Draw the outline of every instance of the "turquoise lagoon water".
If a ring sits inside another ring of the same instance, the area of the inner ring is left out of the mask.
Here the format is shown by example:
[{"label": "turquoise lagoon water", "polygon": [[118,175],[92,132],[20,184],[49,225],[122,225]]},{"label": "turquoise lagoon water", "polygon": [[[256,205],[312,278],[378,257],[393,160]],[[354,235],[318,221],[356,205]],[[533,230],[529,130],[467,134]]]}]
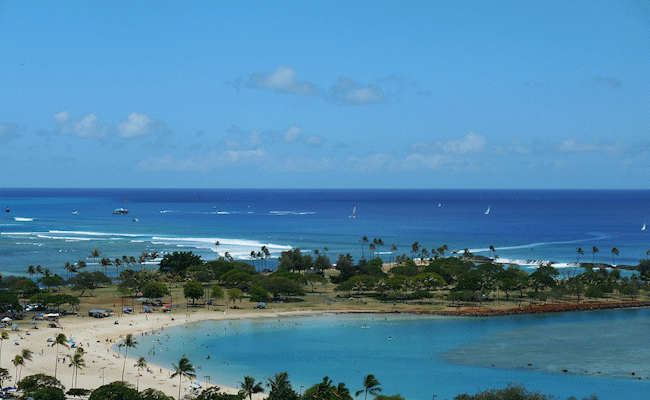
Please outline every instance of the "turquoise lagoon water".
[{"label": "turquoise lagoon water", "polygon": [[149,363],[169,367],[185,355],[197,368],[197,379],[236,387],[245,375],[264,381],[275,373],[287,371],[295,391],[303,391],[327,375],[336,383],[343,381],[352,392],[360,389],[364,374],[374,374],[381,383],[384,394],[399,394],[411,400],[450,399],[461,393],[475,393],[480,390],[504,387],[510,382],[524,384],[527,389],[566,398],[576,396],[578,400],[596,393],[600,399],[647,399],[650,395],[650,363],[647,334],[650,330],[650,310],[614,310],[593,312],[484,318],[435,317],[397,314],[360,314],[326,315],[291,318],[270,318],[226,321],[209,321],[165,328],[138,338],[138,348],[129,352],[132,357],[144,356]]}]

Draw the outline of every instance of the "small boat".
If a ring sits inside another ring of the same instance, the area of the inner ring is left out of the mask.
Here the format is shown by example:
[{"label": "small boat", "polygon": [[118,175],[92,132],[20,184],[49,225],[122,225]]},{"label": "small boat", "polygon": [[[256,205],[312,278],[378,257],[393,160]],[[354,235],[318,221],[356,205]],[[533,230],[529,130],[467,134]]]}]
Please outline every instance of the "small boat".
[{"label": "small boat", "polygon": [[441,203],[440,204],[439,202],[438,207],[441,207]]},{"label": "small boat", "polygon": [[646,229],[646,224],[644,223],[641,229],[643,231],[647,230]]},{"label": "small boat", "polygon": [[128,209],[122,208],[117,208],[111,213],[116,214],[130,214],[130,211]]},{"label": "small boat", "polygon": [[131,221],[135,222],[139,222],[139,219],[137,218],[135,218]]},{"label": "small boat", "polygon": [[348,217],[351,218],[356,218],[356,204],[355,206],[354,204],[352,214]]},{"label": "small boat", "polygon": [[490,211],[490,206],[488,206],[487,211],[486,209],[485,215],[489,215]]},{"label": "small boat", "polygon": [[10,212],[10,208],[8,207],[7,206],[5,211],[8,212],[6,213]]},{"label": "small boat", "polygon": [[71,213],[74,215],[78,215],[79,214],[78,211],[75,211]]}]

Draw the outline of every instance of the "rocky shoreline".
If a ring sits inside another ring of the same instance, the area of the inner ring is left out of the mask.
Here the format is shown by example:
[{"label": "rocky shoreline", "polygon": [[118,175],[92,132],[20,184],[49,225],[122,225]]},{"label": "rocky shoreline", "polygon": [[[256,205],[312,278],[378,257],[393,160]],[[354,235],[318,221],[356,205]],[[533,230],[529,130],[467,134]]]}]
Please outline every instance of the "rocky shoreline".
[{"label": "rocky shoreline", "polygon": [[415,311],[415,313],[448,316],[465,316],[476,317],[499,316],[548,313],[601,310],[613,309],[642,308],[650,307],[650,301],[644,301],[630,300],[632,301],[617,302],[569,303],[536,305],[503,309],[497,309],[478,307],[466,307],[453,310],[423,311]]}]

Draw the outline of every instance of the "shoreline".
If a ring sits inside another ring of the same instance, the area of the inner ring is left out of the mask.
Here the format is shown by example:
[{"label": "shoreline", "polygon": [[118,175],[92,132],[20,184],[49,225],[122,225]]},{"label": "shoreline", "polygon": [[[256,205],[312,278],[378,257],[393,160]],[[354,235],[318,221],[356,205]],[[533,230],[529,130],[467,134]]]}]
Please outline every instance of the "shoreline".
[{"label": "shoreline", "polygon": [[[84,359],[87,365],[78,372],[78,388],[94,389],[105,384],[121,380],[124,363],[124,355],[111,349],[130,332],[137,340],[157,330],[188,323],[213,320],[217,321],[321,315],[325,314],[382,313],[395,313],[465,317],[491,317],[547,313],[591,311],[613,309],[650,308],[650,301],[634,301],[621,302],[565,303],[503,308],[490,308],[475,306],[433,311],[420,310],[416,307],[410,310],[372,310],[361,307],[349,307],[345,309],[315,310],[262,311],[249,309],[228,310],[227,314],[199,309],[184,315],[150,314],[139,313],[99,319],[83,316],[67,316],[59,322],[60,328],[49,328],[44,321],[38,329],[25,328],[18,331],[5,330],[10,336],[2,348],[2,367],[7,368],[12,378],[6,386],[12,386],[16,377],[16,370],[10,361],[24,349],[33,351],[33,361],[28,361],[18,371],[21,379],[29,375],[40,373],[54,376],[54,361],[56,357],[56,347],[51,347],[47,340],[62,332],[85,350]],[[140,370],[140,378],[137,377],[136,359],[129,356],[126,360],[124,380],[135,385],[138,380],[139,390],[151,387],[162,391],[169,396],[178,397],[178,379],[169,379],[173,371],[160,365],[149,364],[147,369]],[[75,351],[59,345],[59,362],[56,376],[67,389],[71,388],[73,368],[69,368],[69,355]],[[219,386],[224,393],[235,394],[240,389],[198,379],[182,378],[182,393],[189,393],[195,381],[201,381],[202,388]],[[264,399],[268,394],[260,393],[253,396],[255,400]],[[20,325],[24,328],[30,325]]]}]

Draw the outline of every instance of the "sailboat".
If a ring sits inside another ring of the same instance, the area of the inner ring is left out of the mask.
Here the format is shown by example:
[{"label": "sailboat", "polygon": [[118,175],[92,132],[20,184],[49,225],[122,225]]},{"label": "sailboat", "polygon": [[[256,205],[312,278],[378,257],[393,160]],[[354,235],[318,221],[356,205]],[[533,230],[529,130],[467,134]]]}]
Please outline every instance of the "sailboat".
[{"label": "sailboat", "polygon": [[641,229],[643,231],[647,230],[646,229],[646,224],[644,223]]},{"label": "sailboat", "polygon": [[352,214],[348,217],[351,218],[356,218],[356,204],[355,206],[354,204]]},{"label": "sailboat", "polygon": [[486,209],[485,215],[489,215],[490,211],[490,206],[488,206],[487,211]]}]

